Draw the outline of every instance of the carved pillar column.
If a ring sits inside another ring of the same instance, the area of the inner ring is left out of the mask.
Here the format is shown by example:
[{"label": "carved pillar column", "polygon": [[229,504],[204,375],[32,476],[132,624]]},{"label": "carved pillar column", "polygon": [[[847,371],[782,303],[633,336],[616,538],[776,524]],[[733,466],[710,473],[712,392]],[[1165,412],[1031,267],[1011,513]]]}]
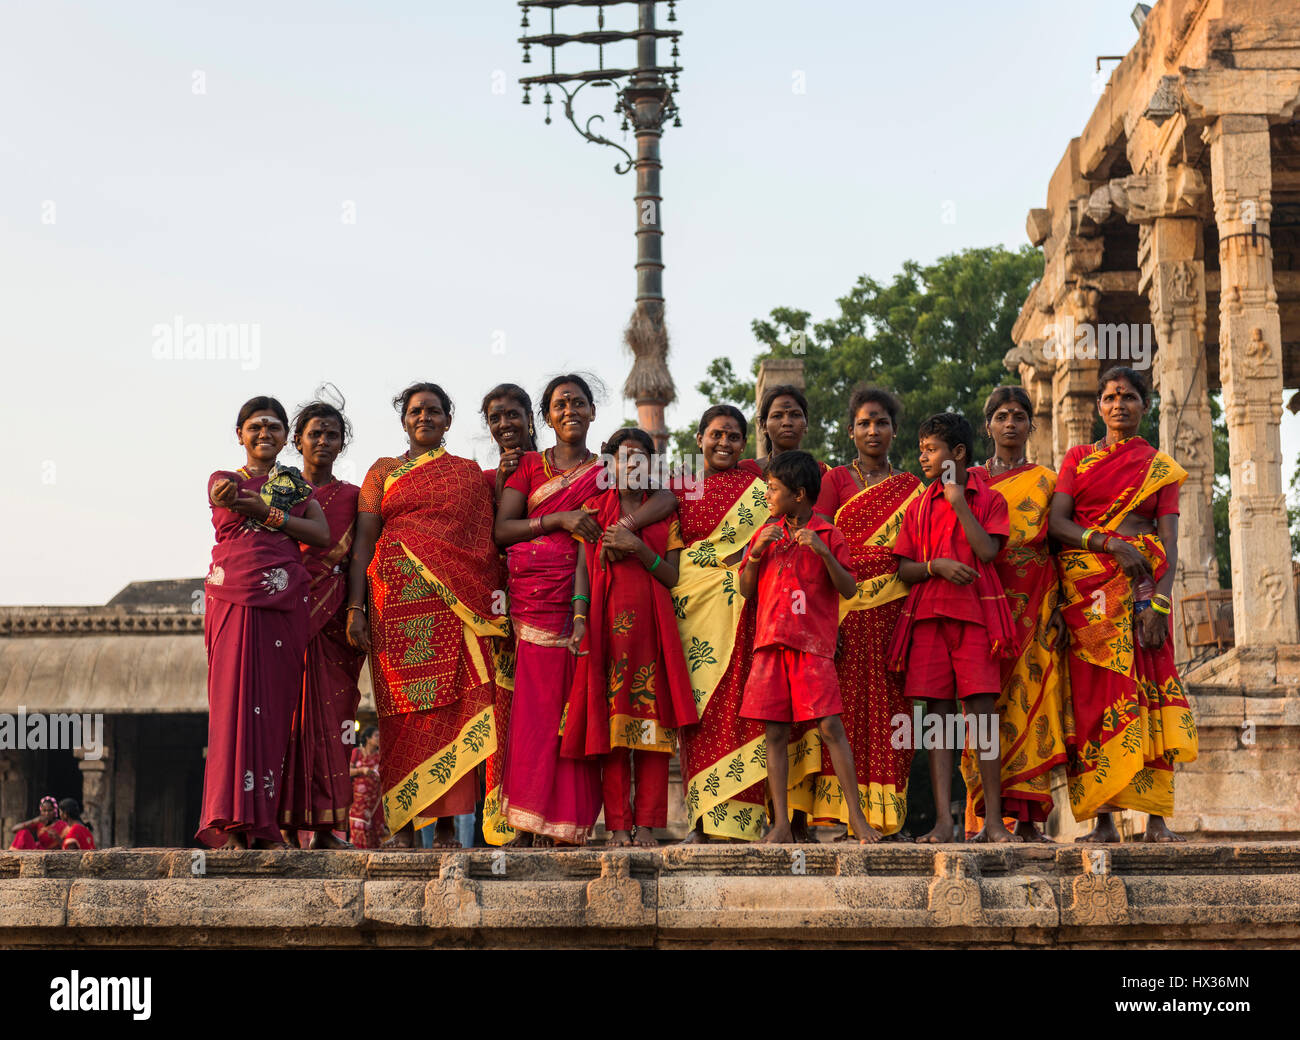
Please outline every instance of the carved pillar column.
[{"label": "carved pillar column", "polygon": [[1051,467],[1056,463],[1053,447],[1053,385],[1054,363],[1047,359],[1044,352],[1044,340],[1039,339],[1028,341],[1008,354],[1008,361],[1013,362],[1031,402],[1032,408],[1031,420],[1033,425],[1026,448],[1028,461]]},{"label": "carved pillar column", "polygon": [[[1054,468],[1059,468],[1068,449],[1072,446],[1090,442],[1094,421],[1097,417],[1096,402],[1097,379],[1100,373],[1098,359],[1073,356],[1058,357],[1052,383],[1052,397],[1054,402],[1052,451]],[[1094,343],[1100,290],[1086,285],[1076,285],[1068,288],[1055,308],[1055,325],[1059,339],[1058,348],[1069,345],[1072,354],[1076,336],[1082,336],[1081,329],[1085,324],[1094,328]]]},{"label": "carved pillar column", "polygon": [[106,846],[111,843],[113,812],[112,772],[110,766],[110,749],[105,743],[100,759],[90,760],[85,758],[83,748],[75,751],[82,776],[82,818],[91,827],[97,847],[102,843]]},{"label": "carved pillar column", "polygon": [[1281,330],[1271,251],[1271,159],[1268,123],[1263,116],[1222,115],[1203,135],[1210,145],[1213,201],[1220,238],[1221,297],[1220,368],[1230,448],[1231,501],[1229,509],[1234,617],[1237,645],[1293,644],[1300,641],[1295,610],[1290,543],[1285,505],[1280,438],[1282,399]]},{"label": "carved pillar column", "polygon": [[[1161,217],[1141,226],[1139,253],[1158,348],[1153,375],[1160,397],[1160,442],[1162,449],[1175,458],[1189,473],[1181,491],[1177,567],[1173,588],[1175,601],[1219,586],[1212,504],[1214,473],[1213,439],[1204,345],[1206,306],[1202,227],[1199,219],[1191,217]],[[1180,662],[1190,660],[1181,623],[1174,618],[1175,659]]]},{"label": "carved pillar column", "polygon": [[21,753],[0,751],[0,849],[7,849],[14,838],[14,825],[28,818],[29,782],[24,766],[25,759]]}]

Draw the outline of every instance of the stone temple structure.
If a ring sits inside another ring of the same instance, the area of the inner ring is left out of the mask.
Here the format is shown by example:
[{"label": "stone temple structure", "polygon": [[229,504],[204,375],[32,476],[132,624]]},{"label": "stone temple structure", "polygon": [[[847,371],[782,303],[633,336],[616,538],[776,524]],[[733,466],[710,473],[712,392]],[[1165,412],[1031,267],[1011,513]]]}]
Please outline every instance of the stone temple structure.
[{"label": "stone temple structure", "polygon": [[[1137,43],[1119,63],[1081,134],[1069,142],[1047,186],[1045,207],[1029,210],[1026,233],[1044,255],[1044,271],[1023,305],[1005,361],[1032,396],[1037,429],[1029,457],[1059,465],[1068,447],[1095,439],[1097,376],[1110,363],[1149,365],[1160,401],[1160,443],[1190,474],[1183,488],[1174,597],[1183,615],[1175,618],[1176,655],[1192,688],[1201,734],[1201,760],[1179,772],[1179,827],[1195,833],[1300,832],[1300,644],[1280,434],[1284,389],[1300,386],[1300,9],[1292,0],[1162,0],[1149,12]],[[1220,393],[1230,455],[1231,648],[1190,670],[1194,614],[1228,613],[1216,562],[1212,493],[1214,462],[1210,394]]]}]

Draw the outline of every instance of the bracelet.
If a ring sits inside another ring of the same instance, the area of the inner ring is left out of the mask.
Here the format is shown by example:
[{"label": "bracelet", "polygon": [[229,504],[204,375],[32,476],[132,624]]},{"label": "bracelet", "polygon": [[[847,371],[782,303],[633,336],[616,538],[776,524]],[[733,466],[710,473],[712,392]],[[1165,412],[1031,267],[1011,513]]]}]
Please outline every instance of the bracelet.
[{"label": "bracelet", "polygon": [[587,614],[576,614],[573,616],[573,620],[575,623],[580,620],[585,621],[587,620]]},{"label": "bracelet", "polygon": [[529,520],[530,532],[539,536],[545,533],[543,522],[543,517],[539,515],[534,517]]},{"label": "bracelet", "polygon": [[1109,552],[1108,546],[1110,541],[1114,536],[1113,534],[1106,534],[1103,540],[1101,547],[1101,552]]},{"label": "bracelet", "polygon": [[932,561],[927,561],[927,575],[933,577],[932,566]]},{"label": "bracelet", "polygon": [[1167,615],[1171,613],[1171,607],[1158,603],[1153,599],[1150,603],[1151,609],[1160,614]]},{"label": "bracelet", "polygon": [[286,522],[286,517],[283,511],[275,507],[269,507],[267,516],[262,525],[275,530],[283,528]]},{"label": "bracelet", "polygon": [[580,600],[584,602],[590,607],[591,600],[588,596],[581,594],[576,594],[571,597],[571,602],[579,601]]},{"label": "bracelet", "polygon": [[636,533],[637,529],[635,525],[635,519],[633,513],[619,518],[618,525],[623,527],[632,533]]},{"label": "bracelet", "polygon": [[662,561],[661,557],[656,553],[654,562],[648,567],[648,572],[651,573],[659,566]]}]

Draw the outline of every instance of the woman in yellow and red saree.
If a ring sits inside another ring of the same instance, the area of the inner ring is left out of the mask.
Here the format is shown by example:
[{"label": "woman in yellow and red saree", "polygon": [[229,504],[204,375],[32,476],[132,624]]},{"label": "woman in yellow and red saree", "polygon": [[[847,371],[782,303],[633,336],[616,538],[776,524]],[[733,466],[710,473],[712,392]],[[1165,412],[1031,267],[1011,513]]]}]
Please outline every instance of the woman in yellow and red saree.
[{"label": "woman in yellow and red saree", "polygon": [[1063,597],[1062,611],[1070,636],[1068,661],[1074,737],[1067,729],[1069,795],[1076,820],[1098,819],[1094,830],[1081,841],[1119,841],[1110,813],[1124,808],[1148,813],[1145,841],[1179,841],[1164,821],[1174,810],[1174,763],[1197,757],[1196,726],[1174,663],[1170,633],[1170,592],[1177,561],[1177,494],[1187,473],[1171,458],[1135,435],[1150,398],[1143,375],[1127,368],[1111,368],[1101,375],[1097,407],[1108,429],[1103,442],[1071,448],[1064,461],[1051,504],[1050,531],[1065,546],[1057,557]]},{"label": "woman in yellow and red saree", "polygon": [[764,723],[739,717],[746,676],[752,666],[755,608],[738,592],[736,567],[748,541],[770,516],[762,479],[755,465],[739,465],[749,429],[742,413],[731,405],[715,405],[703,412],[696,438],[705,465],[699,477],[674,481],[683,541],[678,580],[673,590],[673,603],[700,721],[680,731],[680,751],[686,806],[692,830],[688,842],[704,842],[717,838],[754,841],[761,837],[766,805],[766,752]]},{"label": "woman in yellow and red saree", "polygon": [[[1032,406],[1027,393],[1020,386],[1003,386],[995,389],[985,404],[986,428],[996,451],[982,469],[988,484],[1006,500],[1011,531],[994,565],[1005,592],[1012,619],[1014,656],[1001,659],[1001,693],[998,702],[1001,773],[1001,810],[1004,821],[1014,821],[1015,833],[1025,841],[1049,842],[1039,829],[1052,809],[1051,770],[1066,760],[1064,729],[1065,673],[1059,649],[1064,624],[1058,609],[1057,565],[1048,548],[1048,513],[1056,481],[1054,470],[1028,462],[1025,452],[1032,425]],[[962,768],[967,790],[967,838],[974,838],[983,828],[984,797],[974,748],[963,751]]]},{"label": "woman in yellow and red saree", "polygon": [[[448,454],[442,442],[452,414],[451,401],[436,384],[415,384],[396,399],[411,446],[402,457],[379,459],[366,475],[358,501],[358,531],[350,584],[349,635],[354,644],[369,651],[383,751],[380,763],[384,810],[396,847],[411,847],[415,828],[437,819],[434,847],[459,847],[453,836],[453,817],[475,811],[478,769],[503,749],[505,738],[493,669],[494,641],[507,632],[502,576],[492,533],[492,497],[475,462]],[[369,582],[369,619],[362,610]],[[495,832],[485,817],[484,836]]]},{"label": "woman in yellow and red saree", "polygon": [[[893,395],[877,387],[857,386],[849,398],[849,427],[858,453],[849,466],[836,467],[825,474],[815,511],[832,519],[849,544],[858,593],[850,600],[841,600],[839,644],[835,660],[843,704],[842,718],[852,751],[858,782],[857,800],[871,826],[884,837],[899,833],[907,817],[907,788],[913,754],[912,741],[895,748],[893,719],[910,714],[902,674],[887,668],[887,651],[909,588],[899,579],[897,559],[892,550],[908,504],[924,490],[918,477],[894,470],[887,459],[902,406]],[[818,767],[789,789],[790,808],[805,811],[815,825],[849,824],[848,804],[828,756],[823,753]]]}]

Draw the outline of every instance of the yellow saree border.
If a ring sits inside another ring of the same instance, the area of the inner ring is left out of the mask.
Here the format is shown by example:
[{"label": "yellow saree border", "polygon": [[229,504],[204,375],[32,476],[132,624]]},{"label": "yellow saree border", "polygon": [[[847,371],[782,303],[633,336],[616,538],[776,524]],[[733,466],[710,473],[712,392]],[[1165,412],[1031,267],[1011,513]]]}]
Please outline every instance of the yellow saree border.
[{"label": "yellow saree border", "polygon": [[750,803],[733,801],[735,795],[766,779],[766,736],[760,736],[687,780],[684,793],[691,826],[702,817],[705,821],[705,831],[711,835],[753,841],[761,837],[765,814],[761,807]]},{"label": "yellow saree border", "polygon": [[[800,810],[808,814],[810,820],[837,820],[848,825],[848,813],[842,786],[834,774],[806,775],[787,792],[791,810]],[[907,817],[907,787],[900,790],[893,784],[883,785],[875,782],[857,785],[859,804],[871,827],[887,837],[900,831]]]},{"label": "yellow saree border", "polygon": [[404,462],[389,473],[385,480],[383,491],[385,495],[396,481],[413,471],[443,456],[446,452],[445,444]]},{"label": "yellow saree border", "polygon": [[498,737],[494,709],[489,706],[464,725],[455,739],[437,750],[393,787],[383,792],[383,804],[389,830],[395,833],[451,790],[460,779],[497,751]]},{"label": "yellow saree border", "polygon": [[447,584],[441,581],[415,554],[412,550],[399,540],[397,543],[411,562],[416,565],[424,579],[447,607],[452,610],[463,623],[465,645],[480,684],[491,681],[492,676],[477,638],[505,638],[510,631],[505,616],[494,619],[487,619],[474,612],[457,597]]}]

